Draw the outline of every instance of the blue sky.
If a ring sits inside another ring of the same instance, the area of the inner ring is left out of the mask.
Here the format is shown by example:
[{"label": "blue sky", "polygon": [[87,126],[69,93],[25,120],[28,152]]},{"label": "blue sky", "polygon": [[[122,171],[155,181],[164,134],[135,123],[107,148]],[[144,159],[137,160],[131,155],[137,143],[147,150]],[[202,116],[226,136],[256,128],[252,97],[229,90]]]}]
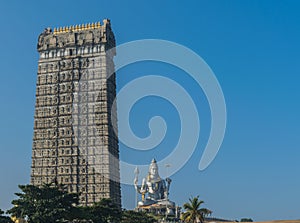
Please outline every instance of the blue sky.
[{"label": "blue sky", "polygon": [[[209,134],[210,122],[209,108],[203,93],[184,72],[173,67],[158,63],[143,63],[124,68],[117,74],[117,84],[118,90],[135,78],[148,74],[160,74],[173,79],[185,87],[195,101],[200,114],[202,129],[197,149],[187,164],[172,177],[173,181],[170,198],[181,205],[191,196],[199,195],[205,202],[207,207],[213,210],[214,216],[232,219],[250,217],[256,220],[283,219],[299,219],[300,180],[298,176],[300,168],[299,156],[300,128],[300,90],[298,86],[300,81],[300,18],[299,14],[300,2],[291,0],[285,1],[258,0],[232,1],[137,1],[32,1],[20,2],[13,0],[2,2],[0,9],[1,77],[0,99],[2,104],[0,112],[1,121],[0,136],[0,208],[8,209],[19,184],[29,183],[36,76],[38,56],[36,50],[37,38],[46,26],[54,27],[100,21],[104,18],[110,18],[118,44],[140,39],[157,38],[176,42],[190,48],[202,57],[213,70],[223,90],[228,110],[228,123],[224,142],[214,162],[204,171],[198,171],[198,164]],[[121,144],[121,159],[133,162],[149,163],[154,155],[161,160],[177,142],[180,130],[178,115],[171,104],[160,98],[150,97],[137,103],[132,111],[131,122],[134,132],[141,137],[149,135],[148,120],[154,115],[162,115],[168,124],[168,132],[165,139],[157,148],[146,152],[134,151]],[[127,208],[134,207],[134,189],[129,186],[123,186],[122,191],[123,206]]]}]

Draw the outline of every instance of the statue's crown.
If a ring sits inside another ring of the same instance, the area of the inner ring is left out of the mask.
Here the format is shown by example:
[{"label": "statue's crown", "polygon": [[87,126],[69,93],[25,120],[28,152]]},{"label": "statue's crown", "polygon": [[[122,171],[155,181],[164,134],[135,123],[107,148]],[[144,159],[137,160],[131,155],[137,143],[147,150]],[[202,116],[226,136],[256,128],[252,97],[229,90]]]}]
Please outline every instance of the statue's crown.
[{"label": "statue's crown", "polygon": [[159,168],[158,167],[157,162],[154,158],[151,162],[151,164],[149,166],[149,171],[151,167]]}]

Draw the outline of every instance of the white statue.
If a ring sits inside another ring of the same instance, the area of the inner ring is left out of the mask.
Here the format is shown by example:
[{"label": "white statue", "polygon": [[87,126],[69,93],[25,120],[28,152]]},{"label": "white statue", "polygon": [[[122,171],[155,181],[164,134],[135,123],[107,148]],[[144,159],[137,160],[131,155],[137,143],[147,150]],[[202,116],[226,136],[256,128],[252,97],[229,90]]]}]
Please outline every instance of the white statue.
[{"label": "white statue", "polygon": [[[158,172],[158,167],[155,159],[153,159],[149,167],[149,169],[148,176],[142,180],[142,185],[138,187],[138,179],[137,175],[138,173],[138,169],[136,172],[136,176],[134,182],[135,188],[138,193],[142,194],[142,201],[138,202],[138,206],[144,206],[151,205],[157,203],[165,202],[168,200],[169,186],[170,188],[171,179],[167,178],[166,180],[161,179]],[[148,195],[145,199],[145,194],[147,194],[148,192]],[[167,186],[166,184],[167,181]]]}]

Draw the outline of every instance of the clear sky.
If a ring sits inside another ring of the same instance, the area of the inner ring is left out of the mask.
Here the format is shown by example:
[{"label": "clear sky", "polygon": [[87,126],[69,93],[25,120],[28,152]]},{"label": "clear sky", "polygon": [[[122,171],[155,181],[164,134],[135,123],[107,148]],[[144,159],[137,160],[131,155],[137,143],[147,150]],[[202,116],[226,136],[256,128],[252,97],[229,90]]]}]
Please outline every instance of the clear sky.
[{"label": "clear sky", "polygon": [[[228,113],[228,120],[225,138],[219,153],[213,163],[203,171],[198,171],[198,164],[208,138],[210,123],[209,106],[200,88],[181,70],[158,63],[137,64],[123,69],[117,74],[117,86],[119,91],[129,81],[144,75],[157,74],[169,77],[178,82],[190,93],[199,110],[202,130],[197,148],[192,157],[182,169],[171,177],[173,181],[169,198],[181,205],[191,196],[199,195],[205,202],[206,207],[213,211],[213,216],[234,219],[250,217],[255,220],[286,219],[299,219],[300,181],[299,175],[300,139],[300,90],[298,86],[300,81],[300,2],[295,0],[279,1],[274,0],[214,1],[171,1],[167,0],[137,1],[19,1],[2,1],[0,9],[1,77],[0,99],[2,104],[0,112],[1,125],[0,132],[0,208],[8,209],[14,193],[18,191],[17,185],[29,183],[36,78],[38,55],[36,51],[37,38],[46,26],[54,27],[100,21],[104,18],[110,18],[118,44],[140,39],[157,38],[176,42],[190,48],[202,57],[212,68],[222,87],[226,101]],[[134,132],[141,137],[149,135],[148,122],[153,115],[161,115],[168,125],[168,131],[165,139],[158,147],[146,152],[134,151],[121,144],[120,149],[121,159],[136,163],[149,163],[154,156],[159,160],[166,156],[177,142],[180,130],[178,116],[173,106],[165,100],[155,97],[150,97],[137,103],[132,110],[131,123]],[[122,186],[123,207],[132,209],[135,203],[133,186]],[[161,172],[166,171],[164,167],[160,167]]]}]

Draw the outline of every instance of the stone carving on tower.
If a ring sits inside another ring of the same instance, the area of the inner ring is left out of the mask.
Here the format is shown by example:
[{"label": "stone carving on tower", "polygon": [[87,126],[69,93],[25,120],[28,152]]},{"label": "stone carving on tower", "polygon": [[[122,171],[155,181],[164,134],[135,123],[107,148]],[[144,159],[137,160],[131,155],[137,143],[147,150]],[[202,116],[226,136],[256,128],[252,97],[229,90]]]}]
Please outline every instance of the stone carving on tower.
[{"label": "stone carving on tower", "polygon": [[113,127],[113,123],[117,123],[116,107],[112,105],[116,96],[116,86],[113,59],[115,43],[114,35],[111,29],[110,21],[106,19],[102,24],[96,23],[51,29],[47,28],[39,35],[37,49],[40,55],[38,65],[34,122],[34,130],[32,154],[31,183],[38,186],[47,183],[56,182],[66,185],[68,191],[80,193],[80,205],[90,205],[104,198],[110,198],[121,207],[118,136]]}]

